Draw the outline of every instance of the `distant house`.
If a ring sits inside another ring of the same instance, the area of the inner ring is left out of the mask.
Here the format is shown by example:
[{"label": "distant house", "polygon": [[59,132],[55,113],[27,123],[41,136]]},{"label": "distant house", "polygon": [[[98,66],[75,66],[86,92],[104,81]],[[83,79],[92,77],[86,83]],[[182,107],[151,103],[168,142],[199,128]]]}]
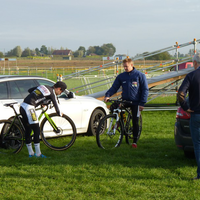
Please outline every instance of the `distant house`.
[{"label": "distant house", "polygon": [[92,53],[90,53],[89,56],[96,56],[98,54]]},{"label": "distant house", "polygon": [[63,56],[63,55],[67,56],[71,56],[72,55],[72,51],[70,50],[54,50],[52,54],[53,55],[58,55]]}]

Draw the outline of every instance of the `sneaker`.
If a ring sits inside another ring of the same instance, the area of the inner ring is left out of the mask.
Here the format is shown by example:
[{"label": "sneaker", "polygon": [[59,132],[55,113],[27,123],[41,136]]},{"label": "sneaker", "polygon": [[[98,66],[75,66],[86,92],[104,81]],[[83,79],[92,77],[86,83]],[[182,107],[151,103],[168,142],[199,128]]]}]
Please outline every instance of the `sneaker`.
[{"label": "sneaker", "polygon": [[47,158],[45,155],[41,154],[39,155],[41,156],[37,156],[35,153],[35,157],[38,158]]},{"label": "sneaker", "polygon": [[135,143],[133,143],[132,146],[132,148],[137,148],[137,144]]},{"label": "sneaker", "polygon": [[29,158],[36,156],[34,155],[36,154],[32,155],[29,155]]}]

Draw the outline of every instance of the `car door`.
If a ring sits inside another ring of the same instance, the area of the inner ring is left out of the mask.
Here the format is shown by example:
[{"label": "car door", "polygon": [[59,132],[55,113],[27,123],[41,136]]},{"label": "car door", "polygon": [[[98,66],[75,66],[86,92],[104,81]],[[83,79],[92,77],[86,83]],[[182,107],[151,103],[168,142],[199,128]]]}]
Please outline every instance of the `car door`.
[{"label": "car door", "polygon": [[82,126],[83,109],[81,105],[80,101],[75,98],[68,98],[65,96],[64,98],[63,96],[58,98],[60,103],[59,107],[60,107],[61,112],[65,114],[71,118],[75,124],[78,132],[82,130],[80,129],[84,129],[87,128]]}]

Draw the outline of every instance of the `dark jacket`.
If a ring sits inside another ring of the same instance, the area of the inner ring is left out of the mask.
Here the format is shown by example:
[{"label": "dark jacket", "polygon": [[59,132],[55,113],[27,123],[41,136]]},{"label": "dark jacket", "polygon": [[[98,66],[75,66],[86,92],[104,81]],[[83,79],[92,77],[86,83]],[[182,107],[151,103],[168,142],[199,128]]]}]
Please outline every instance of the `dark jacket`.
[{"label": "dark jacket", "polygon": [[144,105],[147,101],[148,93],[148,86],[146,78],[146,76],[142,73],[134,68],[131,72],[124,72],[118,75],[115,80],[111,88],[106,92],[105,97],[110,97],[117,92],[121,85],[122,87],[122,98],[123,100],[132,101],[133,103],[133,105],[137,105],[144,106]]},{"label": "dark jacket", "polygon": [[31,88],[28,90],[30,94],[24,99],[24,102],[35,107],[39,106],[40,105],[44,104],[45,100],[50,100],[52,101],[56,111],[59,116],[60,114],[60,112],[58,104],[57,97],[55,93],[53,88],[49,86],[45,85],[39,85],[41,86]]},{"label": "dark jacket", "polygon": [[[186,76],[179,89],[178,92],[177,96],[181,106],[185,111],[189,109],[189,108],[195,112],[193,113],[197,113],[200,114],[200,68],[199,68],[195,70],[186,75]],[[187,102],[185,98],[188,91],[189,93],[189,104],[188,106]]]}]

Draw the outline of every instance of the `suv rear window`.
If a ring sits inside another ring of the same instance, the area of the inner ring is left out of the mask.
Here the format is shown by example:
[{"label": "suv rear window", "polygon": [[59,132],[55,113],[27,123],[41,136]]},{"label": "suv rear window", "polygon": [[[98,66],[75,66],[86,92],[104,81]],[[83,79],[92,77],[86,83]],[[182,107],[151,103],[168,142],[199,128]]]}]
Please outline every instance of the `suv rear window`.
[{"label": "suv rear window", "polygon": [[29,89],[36,86],[35,82],[33,81],[35,80],[15,80],[17,81],[12,81],[8,82],[10,83],[10,98],[18,99],[22,99],[26,97],[29,93],[28,92]]},{"label": "suv rear window", "polygon": [[8,97],[7,85],[6,82],[0,82],[0,99],[7,99]]}]

